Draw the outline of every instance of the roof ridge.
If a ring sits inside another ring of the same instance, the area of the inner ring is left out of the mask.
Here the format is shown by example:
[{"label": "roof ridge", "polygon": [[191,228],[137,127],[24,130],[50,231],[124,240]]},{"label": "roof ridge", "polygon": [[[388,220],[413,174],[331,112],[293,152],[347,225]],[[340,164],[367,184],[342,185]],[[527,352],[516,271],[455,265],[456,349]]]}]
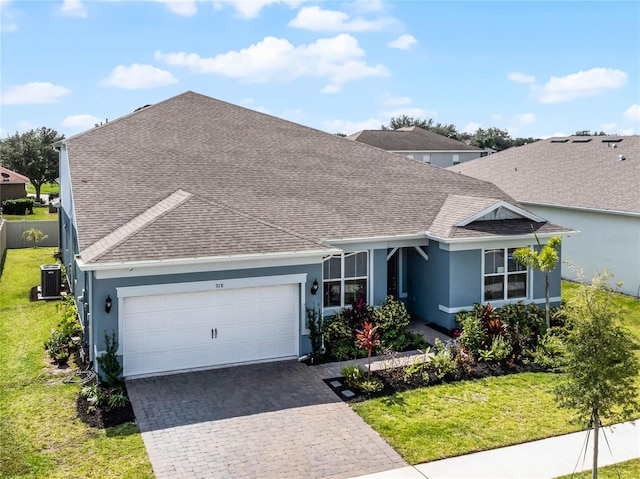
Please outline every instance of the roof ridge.
[{"label": "roof ridge", "polygon": [[80,255],[84,261],[88,263],[99,259],[162,217],[166,215],[192,198],[194,195],[179,188],[173,193],[141,213],[83,250]]}]

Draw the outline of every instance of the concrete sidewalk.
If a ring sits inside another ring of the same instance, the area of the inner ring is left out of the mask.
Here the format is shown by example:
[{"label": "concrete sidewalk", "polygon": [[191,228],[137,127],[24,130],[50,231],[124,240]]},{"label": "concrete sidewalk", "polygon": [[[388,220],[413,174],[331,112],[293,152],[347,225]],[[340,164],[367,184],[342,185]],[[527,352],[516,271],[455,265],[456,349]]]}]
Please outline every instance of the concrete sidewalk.
[{"label": "concrete sidewalk", "polygon": [[[360,479],[481,479],[550,479],[580,471],[591,469],[592,459],[593,438],[590,434],[586,455],[583,450],[588,432],[584,431],[576,433],[470,454],[358,477]],[[621,462],[640,457],[640,420],[602,428],[599,435],[599,467]]]}]

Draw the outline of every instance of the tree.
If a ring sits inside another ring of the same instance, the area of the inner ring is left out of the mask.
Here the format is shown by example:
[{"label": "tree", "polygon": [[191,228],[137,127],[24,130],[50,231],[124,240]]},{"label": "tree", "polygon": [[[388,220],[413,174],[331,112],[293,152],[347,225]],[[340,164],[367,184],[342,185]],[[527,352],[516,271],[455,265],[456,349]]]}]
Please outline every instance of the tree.
[{"label": "tree", "polygon": [[53,147],[53,143],[64,138],[64,135],[60,135],[57,131],[46,127],[41,127],[22,134],[16,133],[0,141],[0,157],[4,166],[28,177],[36,190],[36,201],[40,201],[40,193],[42,185],[53,182],[58,176],[58,165],[59,157],[58,153]]},{"label": "tree", "polygon": [[598,438],[601,415],[613,418],[628,418],[637,410],[638,391],[636,390],[635,379],[639,372],[640,364],[634,353],[634,343],[627,335],[621,325],[623,313],[613,302],[614,293],[608,286],[607,281],[611,274],[605,271],[605,275],[598,273],[589,286],[582,280],[581,295],[568,305],[568,332],[565,355],[567,360],[564,381],[556,387],[555,392],[561,406],[576,410],[581,419],[591,421],[594,437],[592,478],[597,479]]},{"label": "tree", "polygon": [[[544,247],[538,253],[532,248],[525,247],[517,249],[514,253],[513,256],[515,262],[524,266],[529,269],[539,270],[545,274],[545,315],[547,328],[550,327],[549,275],[554,269],[559,259],[559,249],[561,242],[561,237],[552,237]],[[539,245],[541,244],[536,235],[536,239]]]},{"label": "tree", "polygon": [[603,131],[594,131],[593,133],[589,130],[580,130],[575,133],[574,136],[609,136]]},{"label": "tree", "polygon": [[381,130],[396,130],[405,127],[417,126],[426,130],[430,130],[433,125],[434,120],[431,118],[422,118],[404,115],[399,115],[401,116],[392,117],[388,125],[381,125]]},{"label": "tree", "polygon": [[46,235],[40,230],[32,228],[23,232],[22,236],[23,238],[33,242],[34,249],[37,248],[37,244],[41,242],[49,236]]}]

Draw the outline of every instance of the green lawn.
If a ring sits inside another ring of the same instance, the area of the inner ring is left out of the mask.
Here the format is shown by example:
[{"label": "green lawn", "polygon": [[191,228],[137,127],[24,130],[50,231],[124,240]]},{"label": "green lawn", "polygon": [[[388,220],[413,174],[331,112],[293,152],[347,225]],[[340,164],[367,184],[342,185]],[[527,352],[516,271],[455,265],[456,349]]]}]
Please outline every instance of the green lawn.
[{"label": "green lawn", "polygon": [[[599,479],[633,479],[640,478],[640,459],[636,459],[609,466],[598,468],[598,475]],[[557,479],[592,479],[592,474],[591,470],[590,470],[572,475],[567,475]]]},{"label": "green lawn", "polygon": [[60,317],[57,301],[29,302],[30,288],[39,284],[39,265],[52,262],[53,248],[30,249],[8,250],[0,282],[0,406],[0,477],[24,478],[39,477],[63,478],[74,477],[101,478],[151,478],[153,474],[140,434],[133,424],[102,430],[92,429],[77,419],[75,402],[79,386],[63,384],[60,376],[50,374],[45,366],[43,344],[52,328],[58,324]]},{"label": "green lawn", "polygon": [[49,213],[49,209],[48,206],[44,206],[40,207],[36,206],[33,210],[33,213],[29,215],[2,215],[7,220],[25,220],[29,221],[40,220],[57,220],[57,213]]},{"label": "green lawn", "polygon": [[[59,185],[55,183],[51,184],[45,184],[41,186],[41,194],[59,193]],[[36,192],[35,187],[30,183],[28,183],[26,188],[28,194],[35,194]]]},{"label": "green lawn", "polygon": [[[409,462],[414,464],[543,438],[578,431],[583,426],[574,421],[572,412],[557,406],[552,390],[560,379],[560,375],[549,373],[526,373],[522,374],[440,385],[405,392],[386,398],[380,398],[353,405],[353,409],[371,425]],[[640,303],[633,298],[616,294],[616,303],[625,310],[625,325],[636,344],[640,346]],[[579,293],[579,285],[563,282],[563,298]],[[640,387],[640,376],[637,381]]]}]

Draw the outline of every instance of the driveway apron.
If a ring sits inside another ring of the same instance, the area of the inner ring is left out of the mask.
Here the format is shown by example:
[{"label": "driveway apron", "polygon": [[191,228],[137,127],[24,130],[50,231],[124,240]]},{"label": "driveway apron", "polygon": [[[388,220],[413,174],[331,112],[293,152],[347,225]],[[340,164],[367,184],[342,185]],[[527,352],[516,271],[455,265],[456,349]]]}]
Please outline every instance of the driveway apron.
[{"label": "driveway apron", "polygon": [[292,361],[287,361],[180,374],[127,381],[127,388],[154,472],[158,479],[171,478],[347,478],[406,466],[406,462],[371,428],[330,390],[311,367]]}]

